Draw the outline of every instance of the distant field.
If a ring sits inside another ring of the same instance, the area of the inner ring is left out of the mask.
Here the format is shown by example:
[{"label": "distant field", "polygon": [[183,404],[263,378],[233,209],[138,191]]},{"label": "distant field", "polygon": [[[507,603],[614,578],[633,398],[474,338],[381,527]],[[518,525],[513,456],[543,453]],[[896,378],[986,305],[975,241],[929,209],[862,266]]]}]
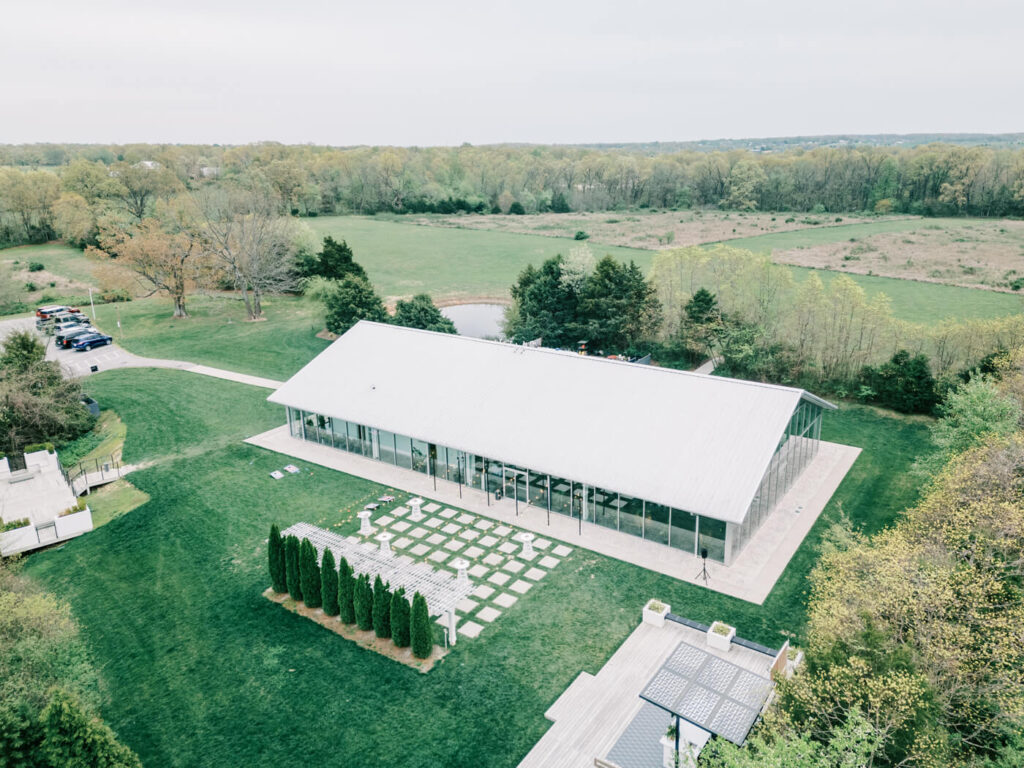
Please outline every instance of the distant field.
[{"label": "distant field", "polygon": [[[575,240],[478,230],[444,228],[417,225],[413,222],[364,217],[325,217],[307,221],[318,233],[346,239],[382,294],[393,296],[426,291],[438,299],[469,297],[507,298],[509,289],[522,267],[579,245]],[[909,321],[930,323],[949,317],[997,317],[1022,311],[1024,304],[1018,295],[913,281],[852,274],[852,278],[872,294],[883,291],[892,298],[895,315]],[[611,247],[587,241],[596,257],[610,252],[619,259],[631,259],[647,271],[655,252]],[[881,222],[782,234],[770,237],[835,237],[834,232],[857,227],[920,225],[921,220]],[[826,282],[838,273],[822,271],[821,275]]]}]

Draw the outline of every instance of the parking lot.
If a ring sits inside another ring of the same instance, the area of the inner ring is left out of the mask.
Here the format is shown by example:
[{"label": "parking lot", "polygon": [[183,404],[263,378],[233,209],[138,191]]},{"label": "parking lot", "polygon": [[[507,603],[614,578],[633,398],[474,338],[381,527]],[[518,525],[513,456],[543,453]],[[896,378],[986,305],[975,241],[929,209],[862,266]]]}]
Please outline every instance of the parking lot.
[{"label": "parking lot", "polygon": [[[101,347],[88,351],[75,351],[71,349],[57,349],[53,337],[39,333],[40,338],[46,345],[46,358],[58,361],[72,376],[82,376],[90,374],[94,365],[99,371],[130,366],[137,363],[137,358],[115,344]],[[35,330],[35,317],[26,317],[0,321],[0,339],[9,333],[17,330]]]}]

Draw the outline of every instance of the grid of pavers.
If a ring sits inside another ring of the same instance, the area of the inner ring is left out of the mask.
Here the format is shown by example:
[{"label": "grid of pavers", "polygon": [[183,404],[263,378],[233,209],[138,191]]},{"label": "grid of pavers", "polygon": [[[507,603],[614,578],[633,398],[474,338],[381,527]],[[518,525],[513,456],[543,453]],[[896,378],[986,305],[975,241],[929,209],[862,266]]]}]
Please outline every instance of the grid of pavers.
[{"label": "grid of pavers", "polygon": [[[394,535],[391,546],[396,552],[427,563],[435,568],[456,573],[450,562],[462,558],[469,562],[468,576],[474,585],[474,591],[457,605],[457,631],[461,637],[475,638],[519,601],[573,550],[564,544],[537,536],[534,540],[532,557],[523,555],[524,545],[513,538],[524,530],[430,501],[422,506],[423,520],[412,521],[409,507],[402,501],[387,505],[371,518],[372,531],[367,537],[358,537],[374,543],[376,536],[385,531]],[[444,624],[443,616],[438,622]]]}]

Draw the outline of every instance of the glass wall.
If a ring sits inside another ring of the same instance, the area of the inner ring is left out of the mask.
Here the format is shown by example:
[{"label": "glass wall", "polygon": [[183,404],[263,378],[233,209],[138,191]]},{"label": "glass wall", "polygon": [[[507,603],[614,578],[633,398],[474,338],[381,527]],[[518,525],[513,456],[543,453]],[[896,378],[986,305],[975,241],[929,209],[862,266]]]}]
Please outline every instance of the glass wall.
[{"label": "glass wall", "polygon": [[706,548],[710,559],[728,564],[733,561],[817,452],[820,439],[822,407],[803,401],[790,419],[742,524],[733,524],[604,489],[553,476],[391,432],[289,408],[288,419],[290,435],[445,479],[504,497],[515,502],[547,510],[672,547],[697,556]]}]

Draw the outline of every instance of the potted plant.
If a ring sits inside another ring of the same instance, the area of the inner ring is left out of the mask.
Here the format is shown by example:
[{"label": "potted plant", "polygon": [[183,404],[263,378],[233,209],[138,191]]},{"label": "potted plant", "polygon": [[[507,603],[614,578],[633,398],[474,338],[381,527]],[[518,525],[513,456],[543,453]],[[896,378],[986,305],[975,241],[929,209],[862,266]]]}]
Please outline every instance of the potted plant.
[{"label": "potted plant", "polygon": [[644,622],[648,623],[660,628],[664,626],[665,618],[670,610],[670,606],[656,599],[650,599],[643,609],[642,616]]},{"label": "potted plant", "polygon": [[736,628],[719,621],[715,621],[709,628],[707,632],[707,642],[709,647],[722,651],[729,651],[736,632]]}]

